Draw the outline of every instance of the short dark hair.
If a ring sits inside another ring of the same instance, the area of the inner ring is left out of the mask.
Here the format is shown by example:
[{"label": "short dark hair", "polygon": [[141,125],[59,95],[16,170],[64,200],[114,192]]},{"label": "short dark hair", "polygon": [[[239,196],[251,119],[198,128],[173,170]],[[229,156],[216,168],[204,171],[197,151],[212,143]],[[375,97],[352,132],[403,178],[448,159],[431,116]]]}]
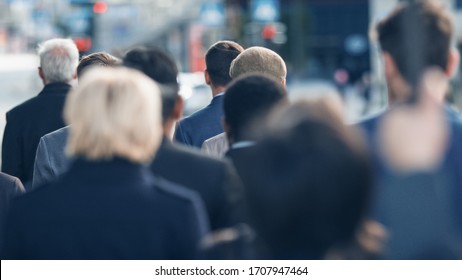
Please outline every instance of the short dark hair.
[{"label": "short dark hair", "polygon": [[120,64],[121,60],[105,52],[97,52],[86,56],[83,56],[79,62],[77,69],[77,76],[80,78],[84,72],[88,68],[92,66],[114,66]]},{"label": "short dark hair", "polygon": [[205,55],[206,66],[212,83],[215,86],[226,86],[231,80],[229,73],[230,66],[232,61],[244,50],[242,46],[235,42],[231,41],[219,41],[213,45],[209,48]]},{"label": "short dark hair", "polygon": [[[345,126],[340,119],[331,119],[325,110],[323,114],[317,113],[295,118],[291,112],[286,114],[286,119],[279,122],[284,125],[272,130],[255,146],[248,158],[250,167],[243,175],[246,179],[246,199],[250,223],[269,250],[270,258],[284,259],[288,258],[311,259],[322,259],[327,251],[333,247],[347,245],[354,241],[355,232],[361,225],[369,206],[372,183],[370,163],[364,148],[358,144],[353,128]],[[292,106],[283,109],[289,111],[293,109],[303,112]],[[310,107],[303,108],[309,112]]]},{"label": "short dark hair", "polygon": [[265,117],[274,107],[282,101],[287,99],[287,90],[282,86],[281,82],[269,76],[261,74],[248,74],[238,78],[230,84],[225,93],[223,104],[225,121],[230,129],[228,137],[236,141],[244,140],[244,138],[251,137],[248,132],[249,127],[255,121]]},{"label": "short dark hair", "polygon": [[403,3],[398,6],[391,15],[379,22],[376,28],[377,34],[377,38],[383,51],[390,54],[397,66],[403,78],[413,86],[425,69],[432,67],[439,67],[444,71],[448,64],[448,58],[451,47],[451,42],[454,28],[451,17],[447,10],[441,5],[437,4],[432,1],[415,1],[411,3]]},{"label": "short dark hair", "polygon": [[160,49],[155,47],[138,47],[128,51],[123,59],[123,65],[132,68],[139,70],[159,84],[161,88],[162,98],[162,116],[164,122],[169,119],[172,113],[178,97],[179,86],[177,81],[178,73],[178,68],[174,60],[167,53]]}]

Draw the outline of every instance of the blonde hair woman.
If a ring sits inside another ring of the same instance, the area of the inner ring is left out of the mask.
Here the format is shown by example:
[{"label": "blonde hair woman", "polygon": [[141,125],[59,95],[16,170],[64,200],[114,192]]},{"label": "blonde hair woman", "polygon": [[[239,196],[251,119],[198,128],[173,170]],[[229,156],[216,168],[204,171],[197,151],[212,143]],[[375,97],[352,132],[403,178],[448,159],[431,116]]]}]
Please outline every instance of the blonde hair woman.
[{"label": "blonde hair woman", "polygon": [[27,194],[13,203],[6,232],[6,258],[19,259],[191,259],[196,257],[196,245],[207,229],[206,219],[202,204],[196,194],[151,175],[146,165],[153,157],[160,143],[162,134],[161,121],[161,105],[159,89],[151,80],[134,69],[91,69],[83,77],[79,86],[70,95],[66,103],[65,116],[67,122],[71,124],[67,152],[75,158],[68,172],[61,176],[56,183],[42,187]]}]

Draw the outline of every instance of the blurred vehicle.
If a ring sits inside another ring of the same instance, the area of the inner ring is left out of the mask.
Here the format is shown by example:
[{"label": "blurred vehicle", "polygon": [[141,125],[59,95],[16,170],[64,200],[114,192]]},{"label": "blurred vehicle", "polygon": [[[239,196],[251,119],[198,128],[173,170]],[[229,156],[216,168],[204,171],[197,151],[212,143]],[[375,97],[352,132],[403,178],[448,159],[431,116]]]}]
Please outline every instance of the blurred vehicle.
[{"label": "blurred vehicle", "polygon": [[191,73],[183,72],[179,73],[178,80],[179,80],[180,88],[179,95],[183,98],[184,102],[184,116],[190,115],[196,111],[208,105],[212,99],[212,93],[210,87],[206,84],[203,72],[195,72]]}]

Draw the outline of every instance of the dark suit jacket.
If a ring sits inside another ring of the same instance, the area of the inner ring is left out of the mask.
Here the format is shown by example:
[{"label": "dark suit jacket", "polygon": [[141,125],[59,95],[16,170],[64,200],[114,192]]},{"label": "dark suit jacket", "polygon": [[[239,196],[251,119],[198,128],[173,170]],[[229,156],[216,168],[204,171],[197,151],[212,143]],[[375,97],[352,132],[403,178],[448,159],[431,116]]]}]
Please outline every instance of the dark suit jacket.
[{"label": "dark suit jacket", "polygon": [[20,180],[16,178],[0,172],[0,243],[3,239],[4,225],[4,220],[8,209],[9,203],[13,197],[26,191],[25,190]]},{"label": "dark suit jacket", "polygon": [[[222,228],[231,225],[240,220],[241,183],[230,163],[220,160],[205,156],[184,146],[172,144],[168,139],[164,138],[155,159],[151,165],[151,170],[157,175],[198,192],[204,201],[208,212],[212,229]],[[66,157],[64,150],[68,133],[68,127],[60,129],[41,138],[38,148],[34,170],[33,188],[54,181],[61,174],[67,170],[70,160]]]},{"label": "dark suit jacket", "polygon": [[151,165],[151,169],[154,173],[174,182],[181,184],[198,192],[204,200],[209,214],[212,229],[216,229],[226,227],[234,224],[242,219],[241,207],[242,191],[242,187],[241,182],[234,169],[229,162],[205,156],[188,148],[173,144],[168,140],[165,137],[155,159]]},{"label": "dark suit jacket", "polygon": [[153,176],[145,166],[137,165],[125,160],[117,158],[109,161],[96,161],[76,160],[71,167],[56,183],[39,188],[13,200],[10,212],[8,216],[5,243],[5,254],[7,259],[192,259],[196,257],[198,242],[208,230],[206,215],[202,202],[197,194],[187,189]]},{"label": "dark suit jacket", "polygon": [[70,85],[62,83],[53,83],[45,86],[38,96],[34,97],[10,110],[6,115],[6,125],[3,139],[2,154],[2,171],[6,173],[19,178],[25,185],[28,190],[32,179],[35,154],[40,138],[46,134],[64,126],[63,115],[63,109],[67,92],[71,89]]},{"label": "dark suit jacket", "polygon": [[238,174],[244,183],[248,180],[245,177],[252,174],[251,162],[252,156],[253,146],[246,146],[248,147],[235,148],[231,147],[225,154],[225,157],[229,159],[232,163]]},{"label": "dark suit jacket", "polygon": [[223,112],[223,95],[218,95],[213,98],[210,104],[206,107],[183,119],[177,123],[176,130],[174,136],[174,140],[183,144],[200,148],[205,140],[206,140],[225,131],[222,124]]}]

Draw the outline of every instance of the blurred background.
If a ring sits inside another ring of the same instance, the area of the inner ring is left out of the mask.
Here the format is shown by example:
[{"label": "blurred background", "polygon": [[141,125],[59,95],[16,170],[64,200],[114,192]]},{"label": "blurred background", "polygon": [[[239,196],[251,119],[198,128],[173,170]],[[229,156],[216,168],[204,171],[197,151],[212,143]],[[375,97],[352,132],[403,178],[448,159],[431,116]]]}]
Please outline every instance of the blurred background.
[{"label": "blurred background", "polygon": [[[185,116],[206,105],[211,98],[210,89],[205,85],[202,72],[205,66],[204,54],[210,45],[219,40],[225,39],[237,41],[245,47],[259,45],[273,49],[283,57],[288,66],[288,87],[292,98],[317,95],[334,90],[339,90],[346,104],[345,116],[350,122],[382,110],[386,105],[386,89],[376,45],[369,38],[369,30],[373,23],[386,15],[400,1],[396,0],[129,0],[111,0],[101,1],[79,0],[0,0],[0,137],[3,130],[5,112],[24,100],[37,94],[42,86],[37,74],[38,58],[34,55],[38,42],[55,37],[68,37],[74,40],[82,55],[97,51],[106,51],[120,57],[129,48],[136,45],[154,45],[166,50],[176,59],[180,69],[181,94],[186,100]],[[462,47],[462,0],[441,0],[454,12],[457,29],[456,43],[458,48]],[[454,80],[449,99],[459,108],[462,103],[459,73]]]}]

